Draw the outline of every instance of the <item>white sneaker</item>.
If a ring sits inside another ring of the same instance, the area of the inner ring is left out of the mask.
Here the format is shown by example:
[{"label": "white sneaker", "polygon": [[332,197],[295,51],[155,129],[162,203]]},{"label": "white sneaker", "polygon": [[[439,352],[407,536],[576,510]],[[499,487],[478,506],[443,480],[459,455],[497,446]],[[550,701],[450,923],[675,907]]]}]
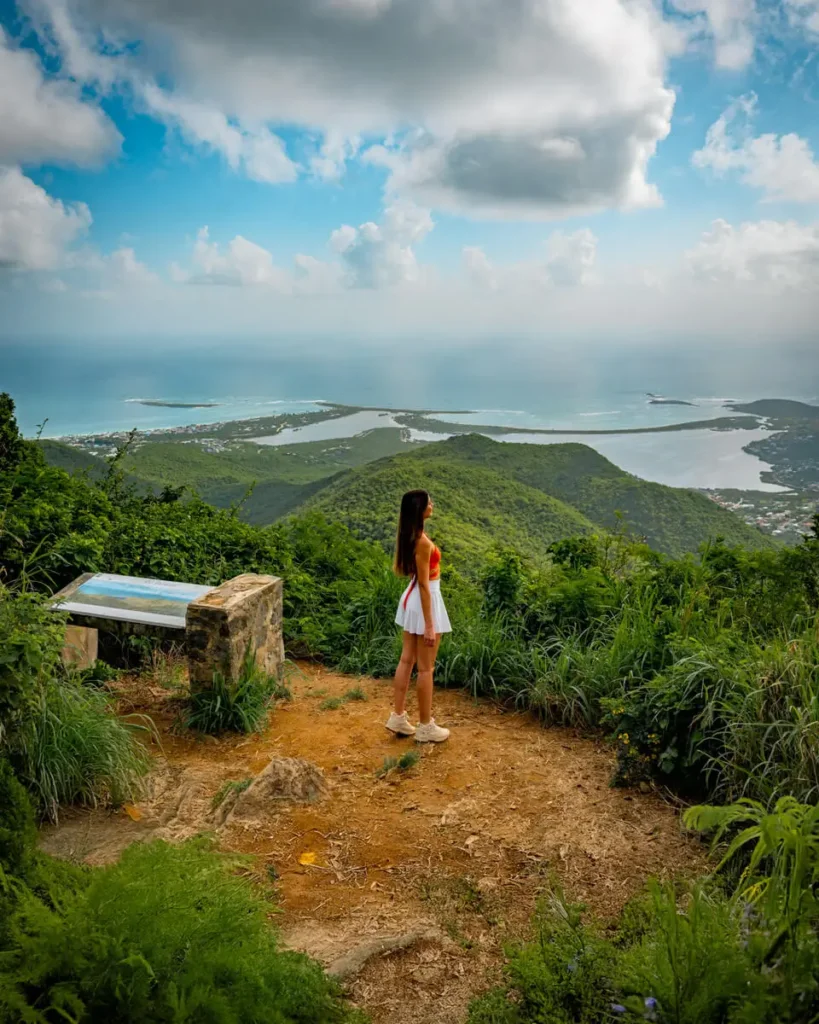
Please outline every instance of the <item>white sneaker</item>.
[{"label": "white sneaker", "polygon": [[392,712],[386,724],[386,728],[397,735],[402,736],[411,736],[416,734],[416,729],[409,721],[406,712],[401,715]]},{"label": "white sneaker", "polygon": [[419,724],[415,731],[415,736],[416,742],[428,743],[440,743],[446,741],[450,735],[451,730],[438,726],[432,718],[428,724]]}]

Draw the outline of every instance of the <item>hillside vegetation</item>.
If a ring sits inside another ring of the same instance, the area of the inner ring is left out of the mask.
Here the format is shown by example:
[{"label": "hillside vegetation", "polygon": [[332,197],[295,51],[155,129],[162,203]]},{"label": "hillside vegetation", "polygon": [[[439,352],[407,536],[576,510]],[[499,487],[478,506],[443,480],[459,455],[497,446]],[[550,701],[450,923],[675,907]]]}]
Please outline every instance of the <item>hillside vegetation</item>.
[{"label": "hillside vegetation", "polygon": [[360,536],[391,543],[395,516],[401,493],[410,487],[425,487],[432,492],[437,505],[436,537],[462,565],[481,557],[495,543],[509,545],[526,555],[542,555],[552,542],[567,536],[617,528],[621,523],[655,550],[675,556],[697,551],[701,544],[718,536],[753,549],[771,549],[775,542],[699,493],[644,481],[628,474],[589,447],[579,444],[541,445],[501,443],[475,434],[459,436],[371,464],[339,477],[306,504],[349,526]]},{"label": "hillside vegetation", "polygon": [[457,458],[426,458],[442,445],[428,445],[422,453],[409,453],[378,462],[343,475],[320,491],[306,505],[347,526],[362,538],[377,541],[389,550],[394,542],[396,513],[403,491],[422,486],[432,491],[437,508],[431,531],[444,549],[449,560],[461,567],[474,567],[481,563],[489,550],[499,542],[533,558],[544,558],[551,544],[567,536],[594,534],[595,525],[573,508],[559,500],[510,478],[503,469],[465,462]]},{"label": "hillside vegetation", "polygon": [[[158,494],[166,487],[185,486],[219,509],[238,506],[240,519],[255,525],[268,525],[301,508],[316,508],[351,527],[359,536],[391,546],[401,492],[422,485],[433,491],[438,507],[435,535],[459,564],[473,566],[497,543],[509,545],[527,557],[542,558],[551,543],[568,536],[624,528],[656,550],[675,556],[697,551],[701,544],[718,536],[753,549],[771,548],[775,542],[698,492],[664,486],[631,476],[592,449],[580,443],[552,445],[500,443],[478,434],[461,434],[441,442],[408,444],[396,428],[380,428],[358,437],[275,447],[231,441],[222,450],[208,451],[200,442],[148,441],[131,446],[120,464],[129,481],[141,489]],[[58,442],[41,442],[48,462],[72,473],[87,473],[99,480],[106,463]]]},{"label": "hillside vegetation", "polygon": [[[396,428],[380,428],[359,436],[283,446],[269,446],[231,439],[210,441],[215,450],[210,450],[199,440],[136,440],[120,463],[127,480],[139,489],[158,494],[165,488],[184,486],[218,508],[229,508],[240,504],[239,515],[244,521],[257,525],[268,525],[300,506],[339,472],[406,450],[411,446],[401,438],[401,431]],[[107,461],[59,441],[43,440],[40,446],[49,464],[72,474],[87,474],[98,481],[107,471]]]}]

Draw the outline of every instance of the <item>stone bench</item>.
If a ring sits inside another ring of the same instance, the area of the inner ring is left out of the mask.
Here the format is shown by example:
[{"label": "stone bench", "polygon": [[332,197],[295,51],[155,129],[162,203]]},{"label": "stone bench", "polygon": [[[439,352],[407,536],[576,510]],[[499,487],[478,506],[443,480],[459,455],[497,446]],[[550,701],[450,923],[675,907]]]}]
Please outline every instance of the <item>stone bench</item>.
[{"label": "stone bench", "polygon": [[72,623],[67,628],[63,659],[80,667],[89,667],[96,658],[98,633],[150,635],[182,640],[189,664],[191,691],[212,687],[215,672],[229,683],[237,682],[248,650],[265,673],[279,677],[284,663],[282,627],[282,581],[279,577],[244,574],[213,588],[169,581],[104,574],[84,574],[53,597],[51,609],[69,613]]}]

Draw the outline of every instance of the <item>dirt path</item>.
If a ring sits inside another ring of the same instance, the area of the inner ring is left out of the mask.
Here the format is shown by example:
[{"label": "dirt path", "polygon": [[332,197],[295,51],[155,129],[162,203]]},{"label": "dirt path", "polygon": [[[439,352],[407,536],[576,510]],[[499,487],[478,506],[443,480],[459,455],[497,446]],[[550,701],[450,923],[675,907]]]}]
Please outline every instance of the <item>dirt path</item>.
[{"label": "dirt path", "polygon": [[[212,826],[212,799],[226,780],[241,781],[259,773],[274,756],[303,757],[325,771],[330,793],[313,805],[275,807],[264,818],[229,823],[218,832],[222,847],[255,854],[277,881],[282,911],[279,922],[287,942],[318,957],[346,980],[352,999],[369,1010],[375,1023],[453,1024],[464,1020],[470,998],[498,979],[504,942],[526,934],[538,892],[556,875],[570,895],[600,915],[613,915],[648,875],[680,875],[702,866],[701,848],[681,837],[676,813],[653,795],[609,788],[613,757],[605,747],[561,729],[543,729],[526,716],[505,713],[456,691],[436,695],[436,718],[453,729],[449,743],[421,749],[420,763],[405,773],[375,776],[385,759],[416,747],[411,740],[397,740],[383,728],[388,702],[388,686],[370,679],[357,680],[305,665],[292,682],[293,701],[278,705],[266,733],[251,738],[202,741],[170,734],[168,711],[156,711],[157,691],[130,693],[132,704],[150,709],[161,732],[163,750],[143,804],[117,812],[72,812],[58,826],[44,830],[42,844],[49,852],[100,864],[115,858],[130,841],[157,836],[178,840]],[[321,708],[327,698],[340,697],[359,686],[367,700],[348,701],[338,708]]]}]

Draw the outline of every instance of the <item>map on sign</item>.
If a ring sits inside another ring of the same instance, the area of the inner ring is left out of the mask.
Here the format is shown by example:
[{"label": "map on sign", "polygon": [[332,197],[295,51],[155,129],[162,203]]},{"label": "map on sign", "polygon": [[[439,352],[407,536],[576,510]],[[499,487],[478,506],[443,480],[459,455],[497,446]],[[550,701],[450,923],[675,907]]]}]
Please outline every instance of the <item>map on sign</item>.
[{"label": "map on sign", "polygon": [[119,620],[166,627],[184,629],[187,605],[211,591],[212,587],[147,578],[132,577],[109,574],[96,574],[88,578],[77,580],[58,594],[52,609],[80,615]]}]

